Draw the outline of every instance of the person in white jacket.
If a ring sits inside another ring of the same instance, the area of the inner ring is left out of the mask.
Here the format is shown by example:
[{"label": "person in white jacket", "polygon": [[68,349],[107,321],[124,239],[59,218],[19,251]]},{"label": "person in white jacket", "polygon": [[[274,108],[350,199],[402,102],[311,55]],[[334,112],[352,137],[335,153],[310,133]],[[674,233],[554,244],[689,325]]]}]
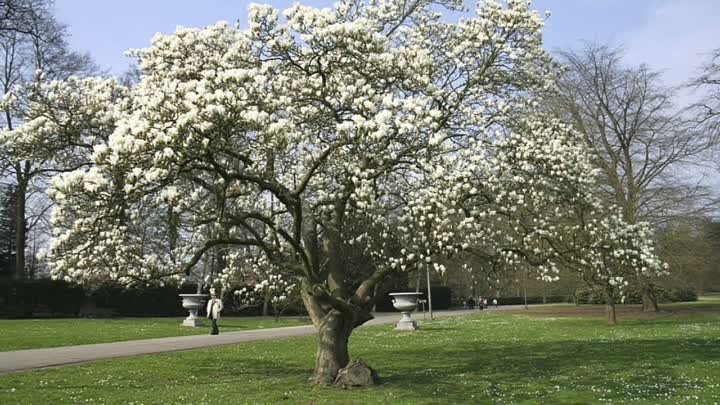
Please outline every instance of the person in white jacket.
[{"label": "person in white jacket", "polygon": [[207,318],[211,320],[212,328],[211,335],[219,335],[219,330],[217,322],[220,317],[220,314],[223,308],[222,300],[217,297],[215,289],[211,287],[210,292],[211,298],[208,302],[207,307]]}]

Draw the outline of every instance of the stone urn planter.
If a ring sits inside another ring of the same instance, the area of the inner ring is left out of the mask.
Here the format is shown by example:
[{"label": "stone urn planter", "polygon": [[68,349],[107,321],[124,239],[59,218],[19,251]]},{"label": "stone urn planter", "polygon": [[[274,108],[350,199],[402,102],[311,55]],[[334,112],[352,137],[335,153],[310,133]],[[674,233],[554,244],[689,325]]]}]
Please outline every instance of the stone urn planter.
[{"label": "stone urn planter", "polygon": [[202,325],[202,318],[198,316],[198,312],[204,305],[207,300],[208,295],[204,294],[178,294],[182,299],[182,307],[189,311],[189,315],[182,323],[183,326],[193,327],[197,327]]},{"label": "stone urn planter", "polygon": [[419,292],[407,292],[403,293],[392,293],[388,294],[392,297],[393,306],[398,310],[402,312],[402,317],[396,326],[396,330],[408,330],[413,331],[418,329],[416,321],[411,318],[411,312],[417,308],[418,300],[423,294]]}]

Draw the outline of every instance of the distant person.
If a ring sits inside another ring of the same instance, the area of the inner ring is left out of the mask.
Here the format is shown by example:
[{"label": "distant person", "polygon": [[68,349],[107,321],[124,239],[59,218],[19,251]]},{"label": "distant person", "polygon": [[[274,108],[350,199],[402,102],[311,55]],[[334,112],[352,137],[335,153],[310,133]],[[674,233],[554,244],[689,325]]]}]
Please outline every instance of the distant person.
[{"label": "distant person", "polygon": [[498,307],[498,303],[497,299],[493,299],[493,301],[492,301],[495,308],[497,309]]},{"label": "distant person", "polygon": [[488,307],[488,303],[486,298],[484,299],[483,300],[483,305],[486,309]]},{"label": "distant person", "polygon": [[222,301],[216,296],[216,292],[214,288],[210,289],[211,298],[208,302],[207,307],[207,318],[211,320],[212,328],[211,335],[219,335],[219,330],[217,322],[219,320],[221,311],[222,311],[223,307]]},{"label": "distant person", "polygon": [[484,309],[483,298],[480,296],[479,295],[477,301],[479,310],[483,311],[482,310]]},{"label": "distant person", "polygon": [[469,310],[470,309],[474,309],[475,305],[475,302],[472,296],[470,296],[467,301]]}]

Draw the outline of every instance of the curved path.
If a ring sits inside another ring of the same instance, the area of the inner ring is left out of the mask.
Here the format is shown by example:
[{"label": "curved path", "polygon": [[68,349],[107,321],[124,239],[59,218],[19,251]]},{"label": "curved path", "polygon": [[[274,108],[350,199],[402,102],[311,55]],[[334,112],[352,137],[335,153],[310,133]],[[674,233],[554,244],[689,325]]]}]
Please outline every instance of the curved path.
[{"label": "curved path", "polygon": [[[0,352],[0,374],[19,372],[42,368],[59,367],[100,360],[158,353],[199,349],[217,346],[275,339],[280,339],[314,334],[316,329],[311,325],[303,326],[276,328],[222,333],[216,336],[204,335],[185,336],[149,339],[107,343]],[[362,326],[382,325],[396,323],[399,319],[400,313],[384,313],[376,314],[376,318]],[[457,310],[453,311],[434,311],[435,318],[439,318],[482,313],[477,310]],[[506,306],[499,309],[516,309],[521,306]],[[422,315],[415,313],[415,319],[421,319]]]}]

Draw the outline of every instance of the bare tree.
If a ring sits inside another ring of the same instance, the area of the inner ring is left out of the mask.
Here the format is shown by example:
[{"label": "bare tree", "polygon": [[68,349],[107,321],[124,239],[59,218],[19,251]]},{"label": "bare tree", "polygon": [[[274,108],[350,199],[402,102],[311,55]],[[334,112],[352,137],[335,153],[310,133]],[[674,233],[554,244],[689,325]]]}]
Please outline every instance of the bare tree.
[{"label": "bare tree", "polygon": [[46,19],[47,18],[46,11],[51,8],[52,2],[48,0],[0,0],[0,35],[23,35],[35,37],[41,36],[35,29],[35,22]]},{"label": "bare tree", "polygon": [[[72,75],[85,76],[97,73],[98,69],[89,55],[72,51],[67,41],[68,34],[66,26],[58,22],[52,14],[52,0],[0,0],[0,87],[5,94],[15,87],[42,80],[65,79]],[[17,254],[16,259],[16,277],[21,278],[25,276],[25,254],[28,235],[43,235],[45,232],[33,228],[41,226],[46,223],[46,216],[50,209],[50,200],[43,197],[48,179],[58,169],[48,165],[46,161],[33,159],[15,159],[0,149],[0,158],[3,180],[16,185],[17,199],[16,213],[18,217],[16,233]],[[5,110],[3,128],[11,130],[22,121],[9,110]]]},{"label": "bare tree", "polygon": [[[683,115],[683,111],[673,105],[674,90],[662,85],[659,73],[644,65],[634,67],[623,65],[623,50],[609,46],[588,43],[579,51],[563,51],[558,54],[566,67],[559,82],[559,92],[551,106],[555,113],[574,125],[584,138],[594,157],[595,164],[602,172],[600,189],[610,201],[617,205],[628,223],[647,221],[657,226],[678,217],[699,216],[707,206],[708,192],[701,184],[693,167],[701,163],[700,156],[712,146],[712,138],[697,130]],[[651,280],[645,280],[644,310],[657,310],[657,300],[653,297]]]},{"label": "bare tree", "polygon": [[691,107],[695,124],[708,135],[716,139],[720,137],[720,47],[710,52],[708,59],[699,67],[699,75],[691,80],[689,86],[703,92],[701,99]]}]

